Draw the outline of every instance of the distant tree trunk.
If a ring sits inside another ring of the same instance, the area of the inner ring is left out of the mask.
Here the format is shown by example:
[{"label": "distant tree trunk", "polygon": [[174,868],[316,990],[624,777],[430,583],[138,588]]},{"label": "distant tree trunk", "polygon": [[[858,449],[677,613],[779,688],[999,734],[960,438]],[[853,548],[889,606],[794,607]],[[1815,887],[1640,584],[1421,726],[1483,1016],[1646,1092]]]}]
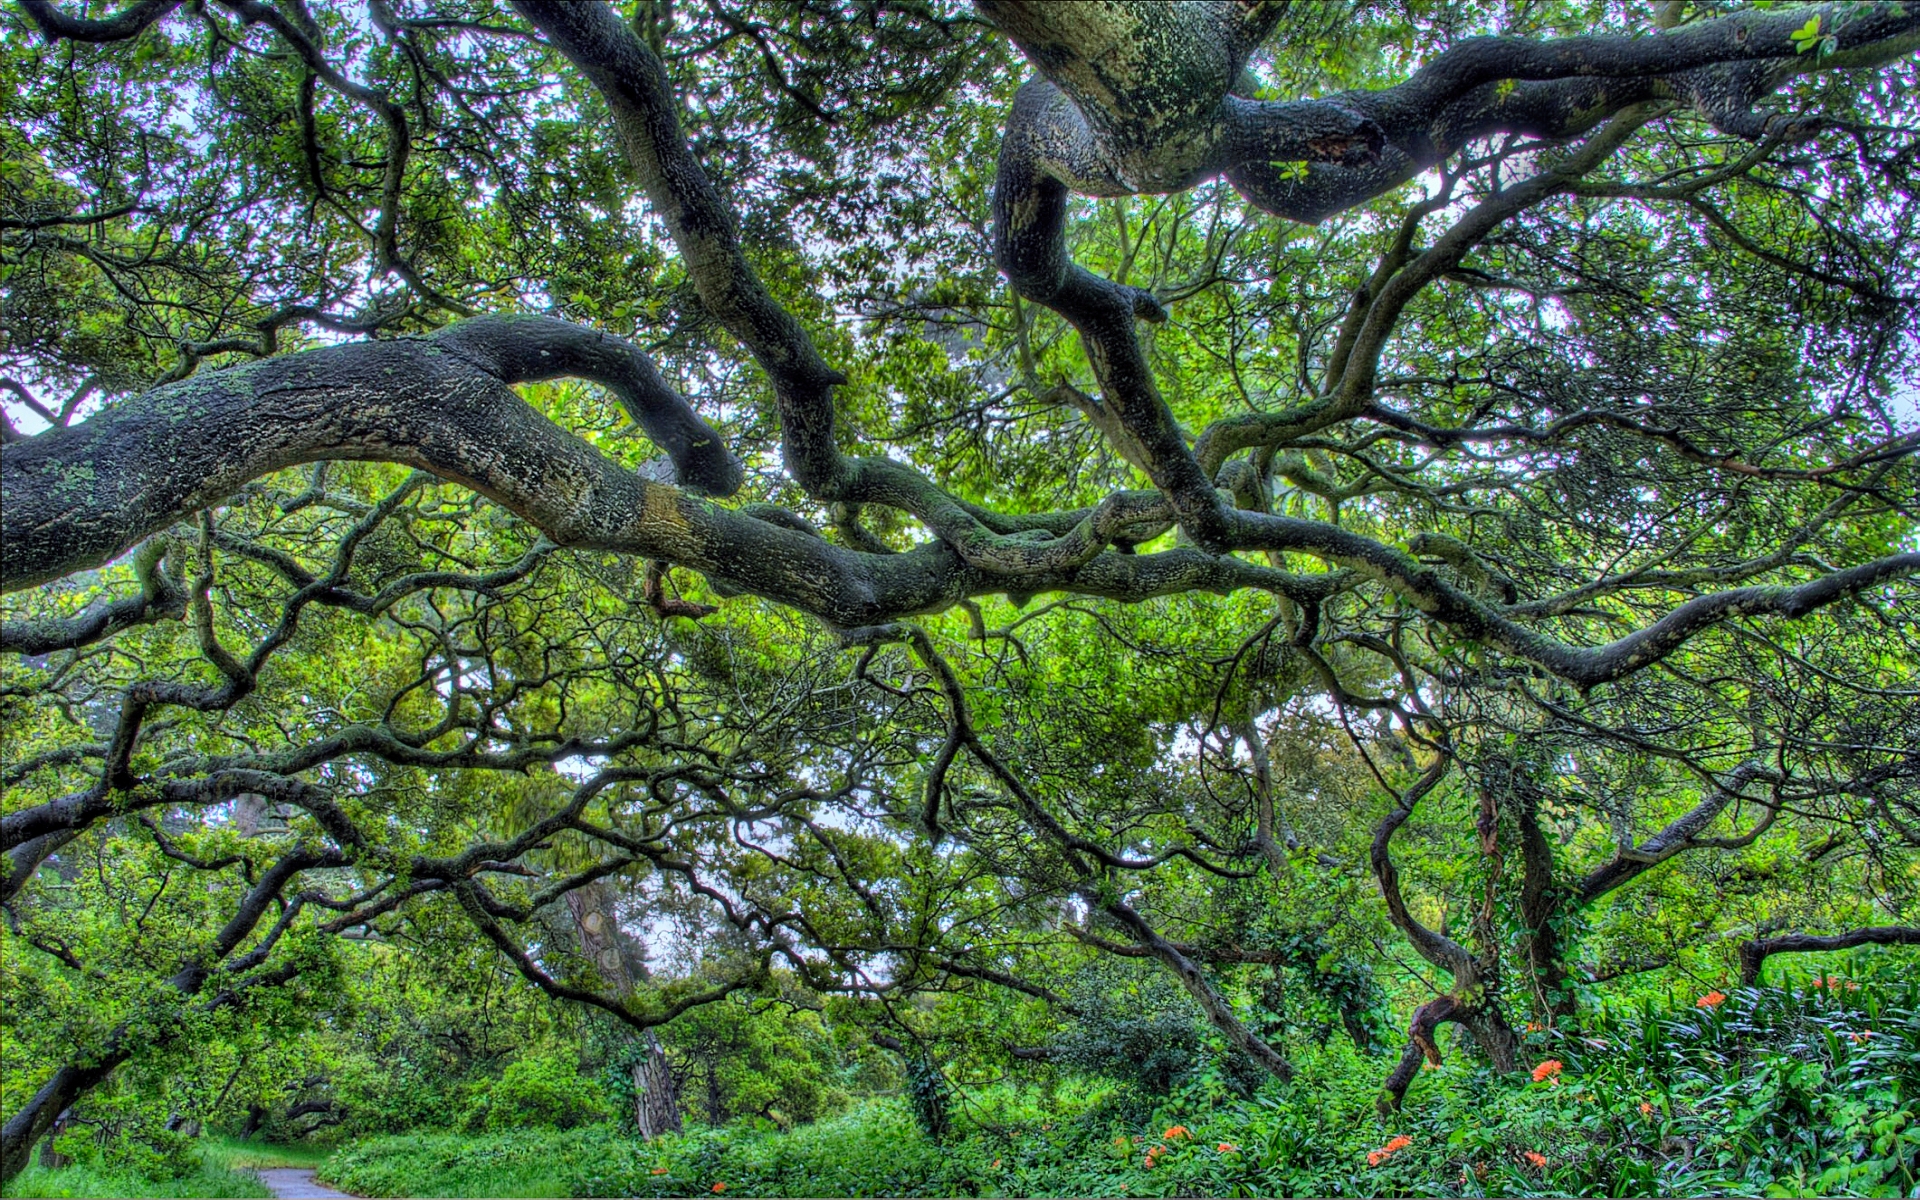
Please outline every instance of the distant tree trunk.
[{"label": "distant tree trunk", "polygon": [[[608,881],[598,880],[566,893],[566,901],[583,954],[624,1000],[648,979],[644,946],[620,925],[617,914],[618,891]],[[650,1030],[646,1034],[644,1054],[632,1065],[637,1125],[643,1140],[682,1130],[678,1092],[658,1037]]]},{"label": "distant tree trunk", "polygon": [[635,1089],[636,1123],[643,1139],[648,1140],[665,1133],[680,1131],[682,1127],[678,1099],[674,1083],[664,1053],[655,1034],[650,1029],[646,1035],[646,1056],[633,1064],[632,1070]]},{"label": "distant tree trunk", "polygon": [[56,1151],[55,1140],[65,1128],[71,1115],[71,1108],[59,1114],[47,1133],[41,1147],[39,1155],[39,1164],[43,1169],[52,1170],[62,1168],[71,1164],[71,1158]]}]

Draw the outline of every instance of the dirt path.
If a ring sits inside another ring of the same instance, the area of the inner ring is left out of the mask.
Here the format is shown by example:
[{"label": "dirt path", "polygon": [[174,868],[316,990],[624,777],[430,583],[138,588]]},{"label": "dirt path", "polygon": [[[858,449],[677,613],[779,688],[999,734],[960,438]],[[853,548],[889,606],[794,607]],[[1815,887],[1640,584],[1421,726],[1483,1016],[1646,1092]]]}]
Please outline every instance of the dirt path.
[{"label": "dirt path", "polygon": [[316,1182],[314,1170],[308,1169],[285,1168],[261,1168],[258,1173],[274,1196],[294,1200],[331,1200],[335,1198],[348,1198],[349,1194],[328,1188]]}]

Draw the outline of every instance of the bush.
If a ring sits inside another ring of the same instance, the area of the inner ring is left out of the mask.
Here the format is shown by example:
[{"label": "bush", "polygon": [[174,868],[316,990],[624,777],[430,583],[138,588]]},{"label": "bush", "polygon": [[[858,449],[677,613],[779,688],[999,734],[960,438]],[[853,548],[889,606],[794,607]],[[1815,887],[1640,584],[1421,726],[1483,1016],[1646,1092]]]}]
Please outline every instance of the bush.
[{"label": "bush", "polygon": [[600,1082],[581,1075],[570,1059],[554,1056],[523,1058],[509,1064],[498,1080],[479,1082],[474,1088],[462,1123],[471,1131],[494,1131],[534,1127],[569,1129],[608,1117],[610,1110]]},{"label": "bush", "polygon": [[1071,995],[1077,1017],[1053,1047],[1053,1057],[1070,1069],[1132,1085],[1150,1094],[1164,1095],[1187,1078],[1199,1067],[1203,1050],[1198,1008],[1163,972],[1129,963],[1101,962],[1080,972]]},{"label": "bush", "polygon": [[317,1172],[321,1181],[366,1196],[454,1197],[459,1196],[573,1196],[567,1173],[579,1164],[615,1160],[621,1152],[617,1137],[604,1126],[565,1131],[530,1129],[476,1136],[441,1134],[380,1137],[361,1142],[330,1156]]}]

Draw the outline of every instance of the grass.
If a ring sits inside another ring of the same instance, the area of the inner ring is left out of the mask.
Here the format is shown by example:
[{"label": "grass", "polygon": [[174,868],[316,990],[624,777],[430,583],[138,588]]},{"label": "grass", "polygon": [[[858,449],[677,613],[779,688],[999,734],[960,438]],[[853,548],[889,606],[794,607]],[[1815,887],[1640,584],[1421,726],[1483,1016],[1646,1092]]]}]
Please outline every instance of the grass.
[{"label": "grass", "polygon": [[0,1191],[4,1197],[173,1197],[240,1198],[267,1197],[271,1194],[254,1171],[282,1167],[316,1169],[327,1156],[327,1148],[270,1144],[213,1134],[198,1140],[194,1148],[201,1161],[197,1171],[176,1179],[154,1179],[128,1169],[86,1162],[52,1170],[31,1166]]},{"label": "grass", "polygon": [[48,1171],[36,1165],[27,1168],[0,1192],[7,1197],[172,1197],[242,1198],[268,1197],[272,1195],[259,1177],[251,1172],[204,1165],[194,1173],[172,1180],[153,1180],[130,1171],[80,1164]]},{"label": "grass", "polygon": [[200,1139],[199,1151],[203,1161],[212,1166],[233,1170],[281,1168],[318,1169],[330,1152],[332,1147],[277,1144],[242,1139],[229,1136],[209,1135]]}]

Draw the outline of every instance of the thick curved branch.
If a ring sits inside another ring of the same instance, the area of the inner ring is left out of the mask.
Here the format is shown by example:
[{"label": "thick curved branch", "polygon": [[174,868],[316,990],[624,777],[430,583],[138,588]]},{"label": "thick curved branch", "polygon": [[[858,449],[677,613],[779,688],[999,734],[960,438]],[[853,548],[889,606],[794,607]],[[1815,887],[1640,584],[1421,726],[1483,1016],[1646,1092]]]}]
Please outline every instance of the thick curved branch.
[{"label": "thick curved branch", "polygon": [[[1584,904],[1620,887],[1655,866],[1679,854],[1702,845],[1724,846],[1728,839],[1701,840],[1700,836],[1735,799],[1741,799],[1742,788],[1758,779],[1778,780],[1776,773],[1756,762],[1742,763],[1723,784],[1717,784],[1698,803],[1638,846],[1623,847],[1614,859],[1590,872],[1577,887],[1577,894]],[[1769,826],[1780,808],[1777,800],[1761,802],[1765,811],[1755,832],[1736,840],[1747,845]]]},{"label": "thick curved branch", "polygon": [[83,647],[110,637],[127,628],[163,620],[180,619],[186,612],[187,595],[181,584],[163,572],[162,561],[167,547],[161,539],[149,540],[135,556],[133,567],[141,585],[140,594],[105,603],[96,602],[72,618],[40,618],[0,623],[0,650],[28,655],[40,655]]},{"label": "thick curved branch", "polygon": [[677,119],[678,103],[659,58],[606,4],[550,0],[515,0],[515,7],[580,71],[606,99],[654,213],[667,225],[705,308],[754,355],[774,384],[789,471],[809,494],[834,499],[843,465],[835,440],[831,387],[845,379],[820,356],[802,325],[769,294],[745,258],[734,216],[689,150]]},{"label": "thick curved branch", "polygon": [[[410,464],[479,491],[533,523],[559,544],[617,551],[697,569],[725,585],[787,603],[845,627],[946,608],[971,594],[1064,590],[1139,600],[1180,591],[1265,587],[1310,599],[1328,594],[1333,581],[1180,550],[1145,556],[1078,552],[1058,568],[1002,574],[968,565],[952,547],[937,542],[903,554],[867,554],[711,504],[626,470],[530,408],[507,384],[569,373],[597,379],[618,391],[661,442],[681,455],[676,468],[693,488],[725,492],[738,480],[738,469],[715,435],[658,381],[638,352],[598,333],[542,318],[480,318],[430,337],[328,347],[185,380],[131,400],[77,426],[0,448],[0,584],[13,591],[109,561],[136,541],[233,495],[247,481],[274,470],[320,459],[362,459]],[[1131,510],[1123,497],[1110,508],[1064,515],[1067,527],[1123,520]]]},{"label": "thick curved branch", "polygon": [[[1634,104],[1663,100],[1683,102],[1735,136],[1763,137],[1770,123],[1752,113],[1755,104],[1795,74],[1890,62],[1920,47],[1920,5],[1884,2],[1865,9],[1843,4],[1797,7],[1782,13],[1741,13],[1646,37],[1596,37],[1537,42],[1514,38],[1485,38],[1463,41],[1395,88],[1344,93],[1330,99],[1375,123],[1386,143],[1376,160],[1356,165],[1312,163],[1303,170],[1289,169],[1279,157],[1249,158],[1227,173],[1230,180],[1258,207],[1288,219],[1315,223],[1397,186],[1478,138],[1505,132],[1555,139],[1580,135],[1611,114]],[[1836,41],[1833,53],[1803,54],[1791,35],[1815,16]]]},{"label": "thick curved branch", "polygon": [[[1124,527],[1165,519],[1150,499],[1119,493],[1093,511],[1058,524],[989,513],[957,500],[915,470],[889,458],[844,456],[836,444],[833,388],[846,377],[823,359],[804,327],[769,293],[746,258],[733,213],[690,151],[678,121],[678,103],[657,54],[605,4],[552,0],[516,0],[516,6],[605,98],[653,210],[667,226],[705,309],[751,352],[774,386],[786,468],[803,490],[818,500],[849,504],[881,503],[912,513],[972,566],[1000,574],[1042,574],[1074,570],[1104,549]],[[1035,540],[1040,531],[1056,536]]]},{"label": "thick curved branch", "polygon": [[[411,464],[486,494],[542,529],[555,542],[657,558],[704,572],[719,583],[795,606],[845,628],[943,609],[973,594],[1059,590],[1133,601],[1181,591],[1264,588],[1310,604],[1347,585],[1336,575],[1303,576],[1183,549],[1138,556],[1106,551],[1060,570],[1003,574],[971,566],[943,542],[888,556],[864,553],[708,503],[625,470],[528,407],[507,384],[573,372],[608,383],[682,456],[678,467],[692,485],[718,490],[732,486],[738,470],[715,436],[655,377],[635,350],[597,333],[542,318],[483,318],[432,337],[330,347],[182,381],[125,403],[84,423],[0,448],[0,582],[11,591],[106,562],[135,542],[230,497],[252,477],[326,457]],[[1377,579],[1458,633],[1526,658],[1583,687],[1623,677],[1668,655],[1700,631],[1741,615],[1799,616],[1920,569],[1920,554],[1894,555],[1792,587],[1747,587],[1696,597],[1646,628],[1594,649],[1556,642],[1458,588],[1404,552],[1327,523],[1228,508],[1221,513],[1233,549],[1305,553]]]},{"label": "thick curved branch", "polygon": [[[604,382],[672,458],[680,480],[699,490],[725,495],[737,487],[742,472],[719,438],[660,378],[644,355],[623,341],[559,321],[535,317],[489,317],[461,323],[429,338],[330,347],[180,381],[136,398],[77,426],[55,430],[0,450],[5,540],[0,572],[9,591],[114,558],[134,541],[231,496],[243,483],[273,470],[322,458],[362,458],[410,463],[540,511],[524,513],[538,525],[575,529],[568,515],[614,469],[591,448],[557,430],[512,394],[507,385],[568,375]],[[609,499],[639,507],[649,486],[631,476]]]},{"label": "thick curved branch", "polygon": [[1886,926],[1857,929],[1830,936],[1802,934],[1788,934],[1746,941],[1740,945],[1741,985],[1750,987],[1757,985],[1765,960],[1775,953],[1820,952],[1854,948],[1865,945],[1920,945],[1920,927]]},{"label": "thick curved branch", "polygon": [[69,16],[49,0],[19,0],[20,7],[49,40],[61,39],[100,43],[123,40],[136,36],[156,21],[179,6],[182,0],[140,0],[111,17],[98,19]]}]

